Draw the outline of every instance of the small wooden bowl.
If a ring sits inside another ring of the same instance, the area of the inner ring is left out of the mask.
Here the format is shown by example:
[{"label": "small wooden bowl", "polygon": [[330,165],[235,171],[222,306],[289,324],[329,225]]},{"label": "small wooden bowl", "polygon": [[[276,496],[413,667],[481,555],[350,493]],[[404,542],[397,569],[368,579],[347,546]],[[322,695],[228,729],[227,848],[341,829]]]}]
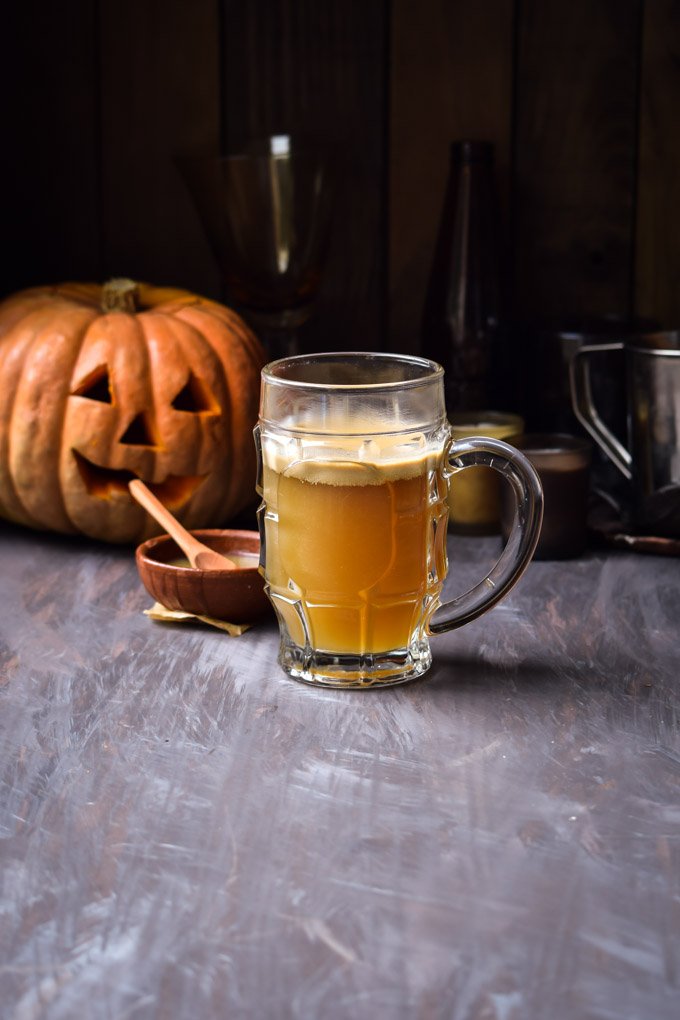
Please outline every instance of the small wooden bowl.
[{"label": "small wooden bowl", "polygon": [[[171,561],[183,559],[185,555],[168,535],[161,535],[145,541],[136,549],[136,563],[142,583],[152,598],[167,608],[235,623],[254,622],[271,612],[271,605],[264,591],[264,581],[258,570],[256,558],[253,567],[244,567],[231,570],[200,570],[175,564]],[[260,541],[258,532],[245,530],[196,530],[191,533],[208,547],[228,556],[239,554],[256,554],[259,559]]]}]

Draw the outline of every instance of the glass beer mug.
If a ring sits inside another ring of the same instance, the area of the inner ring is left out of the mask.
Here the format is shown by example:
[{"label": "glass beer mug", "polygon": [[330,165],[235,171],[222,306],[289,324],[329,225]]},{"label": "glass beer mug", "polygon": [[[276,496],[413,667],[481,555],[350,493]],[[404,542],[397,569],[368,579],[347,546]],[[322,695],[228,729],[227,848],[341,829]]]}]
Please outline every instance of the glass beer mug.
[{"label": "glass beer mug", "polygon": [[[453,442],[444,407],[443,369],[435,363],[418,357],[373,353],[330,353],[292,357],[273,362],[263,368],[259,422],[254,434],[258,453],[258,491],[262,497],[258,518],[261,541],[260,568],[280,626],[279,664],[290,677],[313,684],[337,687],[371,687],[400,683],[423,674],[432,663],[428,637],[463,625],[490,609],[513,587],[531,558],[541,528],[542,490],[536,471],[521,453],[502,441],[477,436]],[[492,467],[508,479],[516,496],[515,521],[501,556],[487,577],[466,593],[446,604],[439,602],[447,569],[448,478],[458,471],[480,464]]]}]

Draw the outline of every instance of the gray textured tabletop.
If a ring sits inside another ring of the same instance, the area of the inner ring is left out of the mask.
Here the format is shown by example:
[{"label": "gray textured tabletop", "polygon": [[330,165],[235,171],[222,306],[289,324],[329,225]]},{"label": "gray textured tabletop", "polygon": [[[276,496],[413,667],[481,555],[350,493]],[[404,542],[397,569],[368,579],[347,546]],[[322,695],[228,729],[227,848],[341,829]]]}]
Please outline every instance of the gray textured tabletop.
[{"label": "gray textured tabletop", "polygon": [[[680,1012],[680,697],[680,560],[600,551],[565,563],[534,562],[508,600],[477,622],[434,641],[435,665],[424,681],[375,692],[316,690],[290,681],[276,668],[277,638],[273,621],[234,639],[207,626],[152,623],[142,612],[151,603],[138,580],[130,551],[39,535],[2,525],[0,529],[0,1016],[14,1020],[99,1020],[287,1018],[409,1018],[445,1020],[677,1019]],[[497,552],[497,539],[455,539],[450,542],[452,590],[471,586]]]}]

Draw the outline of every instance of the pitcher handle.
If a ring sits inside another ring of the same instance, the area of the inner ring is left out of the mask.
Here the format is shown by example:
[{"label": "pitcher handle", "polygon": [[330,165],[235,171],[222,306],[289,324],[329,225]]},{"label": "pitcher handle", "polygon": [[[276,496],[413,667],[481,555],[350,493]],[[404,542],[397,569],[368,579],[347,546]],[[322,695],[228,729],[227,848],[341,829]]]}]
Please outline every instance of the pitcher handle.
[{"label": "pitcher handle", "polygon": [[572,407],[577,419],[628,481],[632,478],[632,456],[601,419],[593,401],[591,384],[589,359],[592,354],[624,350],[624,345],[620,342],[582,346],[575,351],[569,366],[569,373]]},{"label": "pitcher handle", "polygon": [[540,480],[532,464],[520,451],[502,441],[484,437],[475,437],[451,443],[448,452],[448,465],[451,473],[480,465],[492,468],[505,477],[512,486],[516,499],[515,515],[509,537],[500,557],[488,575],[470,590],[437,608],[428,624],[428,634],[436,635],[467,624],[489,610],[503,598],[518,581],[532,557],[539,537],[543,512],[543,493]]}]

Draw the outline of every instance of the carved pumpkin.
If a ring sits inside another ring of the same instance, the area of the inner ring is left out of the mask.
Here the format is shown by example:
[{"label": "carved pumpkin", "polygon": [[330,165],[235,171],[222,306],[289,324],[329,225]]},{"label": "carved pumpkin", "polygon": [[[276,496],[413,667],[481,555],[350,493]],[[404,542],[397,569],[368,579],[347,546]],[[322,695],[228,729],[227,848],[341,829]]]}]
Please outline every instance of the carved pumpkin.
[{"label": "carved pumpkin", "polygon": [[257,417],[260,370],[265,359],[260,344],[237,315],[222,305],[183,291],[116,280],[106,285],[68,284],[20,292],[0,303],[0,515],[19,524],[65,533],[79,533],[111,542],[137,542],[160,530],[131,497],[126,486],[131,478],[140,477],[188,528],[222,525],[254,498],[255,460],[252,429]]}]

